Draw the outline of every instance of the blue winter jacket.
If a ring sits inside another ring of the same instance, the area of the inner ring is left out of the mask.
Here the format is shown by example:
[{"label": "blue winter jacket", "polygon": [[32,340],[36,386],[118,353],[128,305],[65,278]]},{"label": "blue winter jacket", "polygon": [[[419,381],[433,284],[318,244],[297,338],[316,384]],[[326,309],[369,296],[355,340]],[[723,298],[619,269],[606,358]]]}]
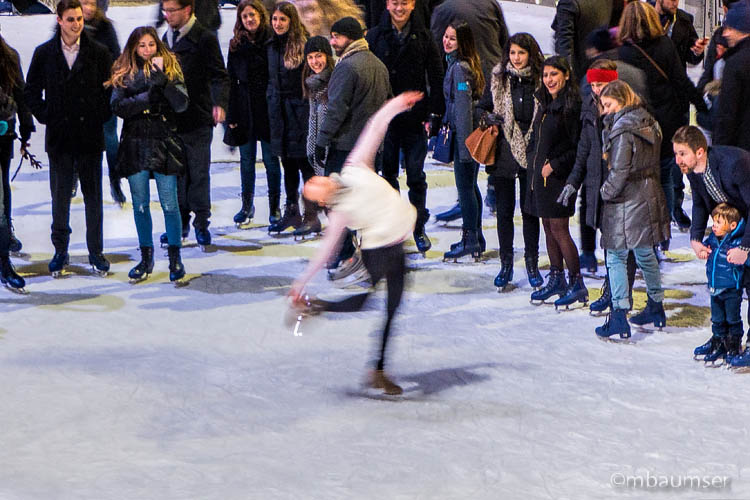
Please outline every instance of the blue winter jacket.
[{"label": "blue winter jacket", "polygon": [[725,289],[740,289],[742,285],[743,279],[744,266],[727,263],[727,252],[731,249],[741,246],[745,228],[745,222],[743,218],[732,232],[726,235],[720,242],[713,231],[704,242],[705,246],[710,247],[712,251],[707,260],[706,266],[706,270],[708,281],[708,286],[712,293],[717,293]]}]

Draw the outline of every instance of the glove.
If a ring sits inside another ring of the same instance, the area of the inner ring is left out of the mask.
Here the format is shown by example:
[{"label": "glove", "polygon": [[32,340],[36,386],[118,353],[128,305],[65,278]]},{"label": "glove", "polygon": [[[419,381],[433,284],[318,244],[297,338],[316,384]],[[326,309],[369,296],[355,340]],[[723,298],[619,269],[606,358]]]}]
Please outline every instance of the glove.
[{"label": "glove", "polygon": [[315,148],[315,158],[320,165],[325,165],[327,157],[327,148],[316,145]]},{"label": "glove", "polygon": [[569,206],[570,200],[572,196],[576,194],[576,188],[570,184],[566,184],[560,194],[556,201],[558,203],[564,206]]},{"label": "glove", "polygon": [[500,127],[502,125],[503,121],[502,117],[498,114],[494,113],[484,113],[480,119],[479,126],[481,130],[485,130],[491,126],[496,126]]},{"label": "glove", "polygon": [[121,206],[126,202],[126,198],[122,190],[121,185],[121,179],[117,178],[117,179],[110,177],[111,196],[116,203]]},{"label": "glove", "polygon": [[168,78],[166,74],[160,69],[158,67],[152,66],[150,69],[150,81],[153,87],[160,87],[162,88],[166,86],[168,82]]}]

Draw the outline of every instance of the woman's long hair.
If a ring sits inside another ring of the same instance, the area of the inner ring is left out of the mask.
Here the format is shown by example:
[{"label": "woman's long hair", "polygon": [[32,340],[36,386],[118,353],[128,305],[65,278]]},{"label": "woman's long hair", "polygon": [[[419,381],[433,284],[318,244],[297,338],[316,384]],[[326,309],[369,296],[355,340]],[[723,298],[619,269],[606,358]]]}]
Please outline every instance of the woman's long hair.
[{"label": "woman's long hair", "polygon": [[[568,77],[564,88],[559,91],[563,94],[558,96],[564,98],[564,114],[571,113],[580,106],[580,94],[579,87],[573,75],[569,61],[563,56],[556,55],[545,59],[543,67],[549,66],[557,69]],[[554,100],[544,84],[542,84],[542,100],[544,105],[547,106]]]},{"label": "woman's long hair", "polygon": [[510,37],[503,50],[500,67],[500,79],[504,82],[507,72],[507,67],[510,60],[510,52],[511,44],[515,44],[525,50],[529,55],[528,64],[531,70],[531,76],[534,81],[538,83],[541,81],[541,77],[544,60],[543,54],[536,40],[531,34],[522,32],[517,33]]},{"label": "woman's long hair", "polygon": [[[241,0],[237,8],[236,22],[233,31],[234,35],[229,44],[229,49],[232,53],[240,46],[243,40],[253,41],[259,44],[263,44],[270,36],[271,31],[268,13],[261,0]],[[249,32],[245,27],[242,21],[242,14],[247,7],[253,8],[257,13],[259,18],[259,25],[255,33]]]},{"label": "woman's long hair", "polygon": [[622,107],[635,106],[643,104],[640,98],[626,82],[620,80],[616,80],[611,82],[604,87],[600,95],[600,99],[604,97],[608,97],[617,101]]},{"label": "woman's long hair", "polygon": [[[122,87],[126,85],[125,80],[133,78],[141,68],[139,64],[139,58],[136,52],[139,42],[144,36],[149,35],[155,40],[157,47],[155,55],[163,58],[164,66],[164,72],[170,81],[176,79],[184,79],[182,71],[176,57],[159,38],[154,27],[148,26],[142,26],[134,29],[128,39],[124,49],[113,65],[111,78],[105,84],[105,86]],[[147,79],[150,75],[151,67],[149,64],[143,64],[142,69]]]},{"label": "woman's long hair", "polygon": [[275,5],[274,12],[279,11],[290,19],[290,23],[288,32],[288,38],[285,51],[283,58],[284,62],[284,67],[291,70],[296,68],[304,62],[304,47],[309,35],[308,31],[302,23],[296,7],[291,3],[287,1],[282,1]]},{"label": "woman's long hair", "polygon": [[0,36],[0,86],[8,95],[12,94],[13,87],[18,83],[20,78],[19,65],[19,61],[17,53],[6,43],[2,36]]},{"label": "woman's long hair", "polygon": [[448,26],[454,29],[456,33],[457,45],[457,59],[466,62],[469,66],[473,83],[472,87],[473,99],[479,99],[484,91],[485,84],[485,80],[475,42],[472,30],[466,22],[461,20],[457,20],[450,23]]},{"label": "woman's long hair", "polygon": [[637,43],[654,39],[665,34],[659,19],[659,15],[654,8],[646,2],[640,1],[636,1],[628,4],[623,11],[619,26],[618,40],[621,44],[626,41]]}]

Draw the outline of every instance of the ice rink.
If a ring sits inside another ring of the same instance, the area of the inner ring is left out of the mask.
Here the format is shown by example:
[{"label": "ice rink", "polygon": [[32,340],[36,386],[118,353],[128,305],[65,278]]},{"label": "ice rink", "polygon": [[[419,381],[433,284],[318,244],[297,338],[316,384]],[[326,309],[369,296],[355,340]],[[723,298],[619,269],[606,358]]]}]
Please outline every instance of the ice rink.
[{"label": "ice rink", "polygon": [[[283,324],[288,287],[320,242],[268,236],[265,173],[258,163],[256,228],[238,231],[231,221],[240,204],[238,157],[221,144],[217,129],[212,170],[213,250],[203,254],[191,234],[182,253],[190,284],[179,289],[168,283],[167,258],[158,249],[155,272],[147,282],[129,285],[126,272],[140,260],[131,204],[119,209],[105,192],[105,251],[113,271],[106,279],[89,273],[81,196],[73,200],[70,276],[55,280],[49,276],[51,208],[42,132],[32,136],[32,146],[46,167],[35,172],[26,163],[12,185],[16,233],[24,244],[23,254],[13,259],[31,294],[23,296],[0,290],[0,500],[343,499],[603,499],[607,498],[750,499],[749,424],[749,377],[692,361],[692,350],[711,335],[704,263],[694,258],[686,234],[675,233],[668,262],[663,263],[668,326],[664,332],[634,334],[635,346],[602,342],[593,333],[604,319],[591,317],[586,309],[557,313],[552,306],[531,307],[523,263],[520,213],[517,218],[514,291],[498,294],[492,283],[499,266],[494,218],[485,210],[484,227],[489,250],[481,263],[442,263],[442,252],[459,239],[460,223],[427,225],[434,247],[423,260],[411,241],[407,292],[396,320],[388,367],[405,392],[401,398],[379,398],[361,389],[382,320],[382,290],[361,313],[323,316],[302,324],[302,337]],[[0,17],[3,37],[20,52],[25,70],[35,47],[50,37],[54,16]],[[511,32],[531,31],[549,52],[553,9],[502,1]],[[428,165],[428,206],[434,214],[454,204],[456,194],[450,167]],[[113,7],[110,11],[122,43],[135,26],[153,22],[157,7]],[[220,36],[225,55],[236,11],[227,8]],[[320,274],[310,287],[315,294],[342,294]],[[163,231],[163,220],[152,188],[154,233]],[[592,300],[597,297],[604,265],[596,278],[586,278]],[[645,303],[644,283],[637,279],[636,305]]]}]

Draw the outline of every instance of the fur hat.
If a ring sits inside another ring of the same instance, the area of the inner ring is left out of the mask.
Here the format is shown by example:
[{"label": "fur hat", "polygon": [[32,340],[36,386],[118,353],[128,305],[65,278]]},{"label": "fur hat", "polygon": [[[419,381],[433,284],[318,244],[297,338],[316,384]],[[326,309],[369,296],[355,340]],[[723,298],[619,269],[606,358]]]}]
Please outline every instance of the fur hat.
[{"label": "fur hat", "polygon": [[337,33],[345,36],[352,40],[357,40],[364,37],[363,29],[359,22],[354,17],[348,16],[336,21],[331,27],[331,33]]}]

